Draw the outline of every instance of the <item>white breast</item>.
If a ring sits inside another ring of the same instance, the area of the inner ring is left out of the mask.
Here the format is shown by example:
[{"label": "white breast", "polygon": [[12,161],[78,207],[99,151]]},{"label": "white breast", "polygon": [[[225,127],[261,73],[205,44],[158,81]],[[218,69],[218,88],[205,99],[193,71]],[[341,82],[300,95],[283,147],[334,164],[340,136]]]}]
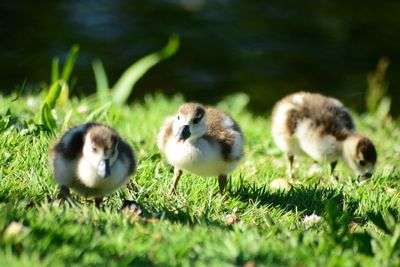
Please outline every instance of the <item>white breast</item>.
[{"label": "white breast", "polygon": [[92,167],[88,161],[83,158],[78,162],[78,178],[82,184],[87,187],[72,187],[73,190],[78,192],[84,195],[93,196],[102,196],[108,193],[113,191],[128,181],[128,169],[123,165],[121,161],[116,161],[111,167],[111,176],[104,178],[99,176],[96,169]]},{"label": "white breast", "polygon": [[326,161],[331,162],[337,160],[341,153],[341,147],[339,143],[333,135],[326,134],[321,135],[321,129],[313,127],[311,120],[307,119],[299,121],[295,132],[294,136],[297,140],[299,145],[304,152],[308,155],[315,160],[320,161]]},{"label": "white breast", "polygon": [[187,141],[183,143],[179,142],[179,144],[173,137],[166,143],[166,156],[169,163],[177,167],[201,176],[214,176],[224,174],[226,175],[234,169],[238,163],[238,161],[232,161],[228,162],[224,161],[221,154],[219,145],[217,143],[213,143],[201,138],[196,141]]}]

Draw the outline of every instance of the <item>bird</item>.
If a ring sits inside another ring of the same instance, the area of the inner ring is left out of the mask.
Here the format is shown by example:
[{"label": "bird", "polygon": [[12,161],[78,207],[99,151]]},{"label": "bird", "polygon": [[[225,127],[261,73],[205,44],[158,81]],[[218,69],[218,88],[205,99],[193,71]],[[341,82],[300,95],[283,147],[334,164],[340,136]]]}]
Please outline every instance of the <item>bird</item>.
[{"label": "bird", "polygon": [[122,186],[128,182],[128,177],[134,173],[136,169],[137,163],[136,157],[131,147],[120,136],[116,130],[107,125],[94,122],[91,122],[73,127],[65,132],[62,136],[52,147],[50,153],[50,164],[52,168],[54,178],[60,189],[60,196],[66,200],[72,206],[80,206],[70,195],[70,190],[86,198],[90,197],[95,199],[96,206],[100,205],[103,197]]},{"label": "bird", "polygon": [[286,153],[288,164],[289,177],[292,181],[294,177],[294,170],[293,165],[295,156],[307,156],[318,162],[328,162],[331,166],[331,175],[334,176],[334,170],[339,159],[342,159],[345,163],[358,177],[361,181],[371,177],[377,160],[377,152],[373,143],[369,138],[356,132],[353,120],[348,110],[340,101],[335,98],[316,93],[304,92],[299,92],[288,95],[276,103],[272,110],[272,127],[271,125],[272,136],[278,148]]},{"label": "bird", "polygon": [[228,174],[234,170],[243,156],[244,152],[243,147],[244,138],[241,129],[235,120],[225,112],[216,108],[203,106],[202,104],[189,102],[185,103],[180,106],[176,115],[167,117],[157,136],[157,143],[158,147],[169,163],[174,166],[174,172],[173,181],[169,191],[169,195],[176,193],[176,188],[183,171],[186,171],[203,177],[214,176],[218,176],[219,192],[223,194],[227,180]]}]

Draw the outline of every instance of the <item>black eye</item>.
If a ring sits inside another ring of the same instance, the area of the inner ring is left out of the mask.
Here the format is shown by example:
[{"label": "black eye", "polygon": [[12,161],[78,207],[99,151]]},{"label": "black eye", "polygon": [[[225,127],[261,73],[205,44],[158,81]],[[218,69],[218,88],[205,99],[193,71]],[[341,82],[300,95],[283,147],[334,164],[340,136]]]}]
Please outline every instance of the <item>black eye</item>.
[{"label": "black eye", "polygon": [[198,124],[200,122],[200,118],[195,118],[191,121],[195,124]]},{"label": "black eye", "polygon": [[178,114],[177,119],[180,120],[180,116]]},{"label": "black eye", "polygon": [[92,147],[92,151],[95,152],[97,152],[97,147]]},{"label": "black eye", "polygon": [[364,160],[360,160],[359,163],[360,166],[365,166],[366,165],[366,161]]}]

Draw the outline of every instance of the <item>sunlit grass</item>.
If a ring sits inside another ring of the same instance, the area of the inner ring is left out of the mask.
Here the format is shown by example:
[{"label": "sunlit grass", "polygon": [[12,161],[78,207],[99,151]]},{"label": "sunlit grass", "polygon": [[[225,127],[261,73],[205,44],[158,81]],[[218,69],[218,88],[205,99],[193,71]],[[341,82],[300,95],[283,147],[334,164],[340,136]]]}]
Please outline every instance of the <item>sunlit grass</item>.
[{"label": "sunlit grass", "polygon": [[[56,266],[60,265],[121,266],[127,265],[198,266],[290,266],[398,266],[400,262],[400,225],[397,218],[400,204],[398,159],[400,155],[400,131],[398,121],[375,121],[373,115],[355,115],[358,129],[369,136],[376,144],[379,158],[376,172],[372,179],[363,184],[359,183],[354,176],[341,162],[338,166],[339,184],[332,181],[322,164],[319,172],[311,174],[309,170],[313,162],[306,159],[300,161],[298,173],[301,182],[288,191],[273,191],[269,186],[274,179],[285,178],[285,163],[283,155],[271,141],[269,115],[253,115],[246,110],[246,96],[240,95],[227,98],[218,105],[233,115],[242,127],[246,138],[246,156],[229,180],[226,196],[219,196],[215,178],[203,178],[185,173],[178,187],[178,194],[170,199],[166,194],[170,185],[173,169],[162,158],[156,146],[156,134],[166,115],[173,114],[184,99],[179,96],[169,99],[161,95],[147,96],[142,102],[120,107],[111,106],[90,97],[82,100],[72,98],[56,108],[57,125],[53,132],[37,124],[34,119],[40,111],[40,106],[28,103],[41,103],[41,96],[21,97],[13,102],[13,96],[0,98],[0,245],[0,266]],[[90,120],[95,120],[110,124],[133,146],[139,161],[137,173],[132,176],[129,185],[105,199],[105,210],[97,209],[89,201],[82,211],[59,204],[57,200],[57,188],[48,165],[48,150],[55,138],[65,129]],[[140,218],[121,209],[123,198],[137,201],[141,206],[144,215]],[[27,232],[6,238],[5,230],[13,220],[26,226]],[[316,225],[304,225],[303,217],[314,213],[323,218]],[[228,222],[227,216],[234,214],[238,218],[233,225]]]}]

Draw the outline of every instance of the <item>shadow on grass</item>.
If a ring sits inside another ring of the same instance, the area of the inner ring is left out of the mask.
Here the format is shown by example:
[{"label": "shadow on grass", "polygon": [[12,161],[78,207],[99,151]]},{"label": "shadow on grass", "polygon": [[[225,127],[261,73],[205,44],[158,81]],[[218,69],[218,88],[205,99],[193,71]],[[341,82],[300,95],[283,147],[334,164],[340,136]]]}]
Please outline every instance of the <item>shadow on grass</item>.
[{"label": "shadow on grass", "polygon": [[192,226],[197,225],[206,225],[210,227],[215,227],[227,229],[231,229],[231,225],[225,224],[223,220],[215,220],[212,211],[205,210],[204,212],[195,214],[194,213],[192,208],[188,206],[180,207],[171,207],[170,205],[166,205],[158,206],[155,210],[155,208],[146,207],[146,202],[141,203],[144,212],[141,216],[146,220],[158,219],[162,220],[166,220],[172,223],[177,223],[179,224]]},{"label": "shadow on grass", "polygon": [[332,201],[337,204],[339,212],[340,211],[348,213],[351,217],[360,219],[356,212],[360,203],[356,200],[347,195],[343,195],[340,188],[336,189],[328,188],[321,188],[317,185],[309,187],[302,186],[298,187],[293,187],[289,190],[273,190],[267,185],[246,184],[242,181],[237,184],[239,185],[229,187],[229,192],[230,196],[246,202],[251,200],[259,205],[265,205],[279,208],[285,211],[300,212],[308,215],[314,213],[320,215],[326,213],[326,206],[329,201]]}]

